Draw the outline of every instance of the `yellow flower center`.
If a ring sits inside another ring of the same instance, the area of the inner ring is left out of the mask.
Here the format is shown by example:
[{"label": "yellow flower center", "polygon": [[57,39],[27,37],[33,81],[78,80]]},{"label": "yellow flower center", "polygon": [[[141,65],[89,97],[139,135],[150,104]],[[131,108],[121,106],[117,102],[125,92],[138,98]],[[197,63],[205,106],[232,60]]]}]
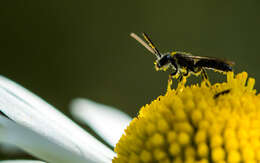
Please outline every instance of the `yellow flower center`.
[{"label": "yellow flower center", "polygon": [[260,96],[256,94],[256,90],[253,89],[255,80],[252,78],[247,79],[247,73],[245,72],[239,74],[234,77],[233,71],[227,74],[227,82],[219,83],[209,86],[204,82],[198,85],[185,86],[185,80],[181,83],[179,83],[177,89],[171,89],[171,81],[169,84],[167,92],[164,96],[160,96],[150,104],[141,108],[138,117],[134,118],[116,146],[115,151],[117,155],[113,160],[114,163],[120,163],[131,162],[135,163],[142,162],[160,162],[169,163],[194,162],[203,163],[214,162],[218,163],[231,162],[260,162]]}]

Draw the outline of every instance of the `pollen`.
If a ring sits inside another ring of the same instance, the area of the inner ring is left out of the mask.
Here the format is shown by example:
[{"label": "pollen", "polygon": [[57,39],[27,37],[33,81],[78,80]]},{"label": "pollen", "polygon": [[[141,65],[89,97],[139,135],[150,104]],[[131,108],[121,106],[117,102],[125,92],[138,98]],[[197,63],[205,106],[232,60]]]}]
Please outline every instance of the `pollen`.
[{"label": "pollen", "polygon": [[254,88],[255,80],[252,78],[248,78],[247,73],[243,72],[236,75],[232,72],[226,73],[227,81],[222,83],[218,83],[211,85],[204,81],[199,84],[186,86],[186,79],[179,83],[176,89],[171,88],[173,81],[169,80],[167,92],[150,103],[142,107],[137,117],[134,118],[115,147],[116,156],[113,160],[113,163],[123,163],[132,162],[139,163],[154,162],[177,163],[221,163],[229,162],[233,163],[246,162],[260,162],[260,96]]}]

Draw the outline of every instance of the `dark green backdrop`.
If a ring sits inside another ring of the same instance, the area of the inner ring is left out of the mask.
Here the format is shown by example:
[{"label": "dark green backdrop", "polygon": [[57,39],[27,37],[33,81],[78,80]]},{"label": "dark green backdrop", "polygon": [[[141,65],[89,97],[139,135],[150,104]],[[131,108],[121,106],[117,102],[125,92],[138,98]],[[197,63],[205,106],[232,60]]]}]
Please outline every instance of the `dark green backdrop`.
[{"label": "dark green backdrop", "polygon": [[[252,76],[256,78],[256,88],[260,89],[259,54],[260,23],[259,19],[260,13],[259,1],[234,1],[176,1],[172,0],[166,1],[106,1],[84,0],[71,1],[67,0],[46,1],[26,0],[1,0],[0,5],[0,51],[1,55],[0,66],[1,74],[10,78],[37,94],[69,116],[68,105],[71,100],[76,97],[84,97],[119,108],[133,116],[137,114],[139,108],[165,92],[168,77],[168,73],[156,72],[153,67],[154,57],[129,36],[129,32],[135,32],[139,34],[144,31],[150,34],[152,38],[162,52],[177,50],[191,52],[196,55],[213,56],[228,59],[236,62],[235,71],[239,72],[245,70]],[[211,80],[223,80],[223,76],[216,73],[210,73]],[[197,81],[195,77],[190,79]],[[2,153],[2,157],[8,157]]]}]

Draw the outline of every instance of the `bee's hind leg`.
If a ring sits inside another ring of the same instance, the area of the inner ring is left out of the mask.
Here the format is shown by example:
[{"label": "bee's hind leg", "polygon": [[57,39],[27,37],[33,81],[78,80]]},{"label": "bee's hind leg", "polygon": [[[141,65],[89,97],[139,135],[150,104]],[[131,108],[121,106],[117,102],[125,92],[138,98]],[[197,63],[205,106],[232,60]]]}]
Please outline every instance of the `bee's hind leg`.
[{"label": "bee's hind leg", "polygon": [[202,80],[205,81],[207,86],[210,86],[211,85],[207,74],[205,69],[203,67],[201,70]]},{"label": "bee's hind leg", "polygon": [[208,80],[208,76],[205,69],[203,68],[201,69],[202,73],[202,80]]}]

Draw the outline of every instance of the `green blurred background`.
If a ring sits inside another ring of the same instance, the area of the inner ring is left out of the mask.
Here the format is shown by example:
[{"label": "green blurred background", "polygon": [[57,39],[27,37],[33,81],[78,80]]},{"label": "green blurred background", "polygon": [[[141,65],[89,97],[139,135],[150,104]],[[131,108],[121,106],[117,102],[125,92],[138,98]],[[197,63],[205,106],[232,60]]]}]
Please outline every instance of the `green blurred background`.
[{"label": "green blurred background", "polygon": [[[259,50],[260,26],[260,1],[241,1],[172,1],[105,1],[83,0],[71,1],[65,0],[47,1],[23,0],[1,0],[0,5],[0,24],[0,46],[1,60],[0,68],[1,74],[21,84],[47,101],[69,116],[68,107],[71,100],[77,97],[89,98],[98,102],[117,107],[132,116],[136,115],[139,108],[165,92],[169,73],[156,72],[153,65],[154,57],[145,49],[129,36],[130,31],[139,34],[144,31],[149,34],[161,52],[176,50],[190,52],[196,55],[217,57],[235,61],[235,72],[246,71],[257,80],[260,76]],[[213,72],[209,72],[211,81],[223,80],[223,75]],[[1,154],[0,158],[14,158],[17,156]],[[256,80],[256,88],[260,89],[260,81]],[[199,81],[195,77],[189,80]]]}]

